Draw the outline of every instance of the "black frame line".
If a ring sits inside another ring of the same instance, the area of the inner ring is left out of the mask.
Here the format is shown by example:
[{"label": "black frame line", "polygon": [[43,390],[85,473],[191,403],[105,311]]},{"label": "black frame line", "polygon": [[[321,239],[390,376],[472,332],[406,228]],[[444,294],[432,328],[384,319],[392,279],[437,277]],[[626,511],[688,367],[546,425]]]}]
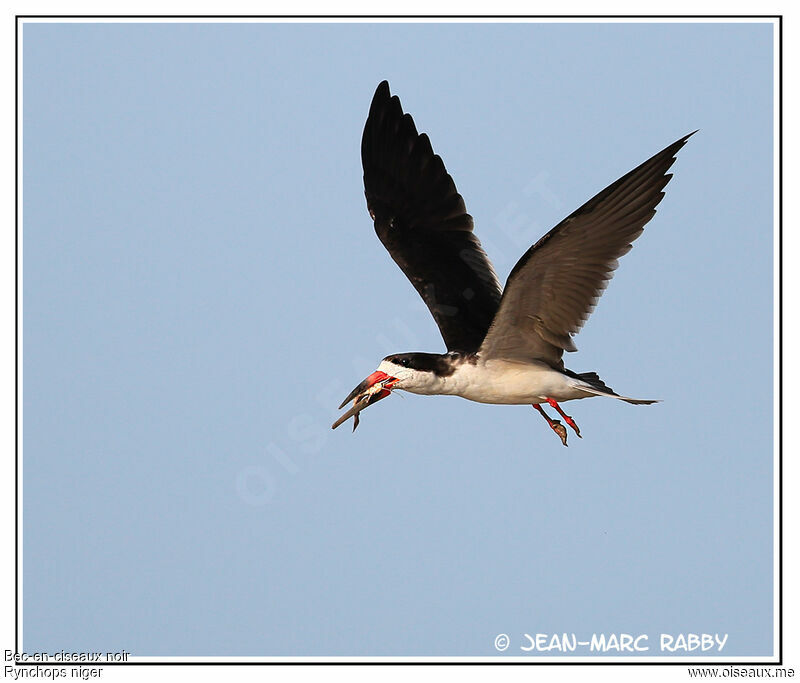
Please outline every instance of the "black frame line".
[{"label": "black frame line", "polygon": [[296,19],[300,20],[311,19],[346,19],[363,18],[380,20],[385,19],[549,19],[616,19],[625,18],[649,20],[656,19],[782,19],[783,15],[716,15],[712,14],[700,15],[664,14],[642,15],[628,14],[610,15],[567,15],[545,14],[501,15],[468,14],[458,15],[415,15],[323,14],[294,15],[286,14],[242,15],[155,15],[118,14],[98,15],[34,15],[15,15],[16,19],[42,18],[49,19],[62,19],[66,18],[133,19],[145,18],[160,19]]},{"label": "black frame line", "polygon": [[400,15],[330,14],[308,15],[273,14],[266,15],[86,14],[16,14],[15,19],[15,196],[14,201],[15,223],[15,301],[14,311],[15,333],[15,392],[14,529],[14,607],[14,653],[19,653],[19,431],[19,255],[19,105],[19,35],[24,19],[242,19],[295,19],[299,22],[310,19],[372,19],[378,21],[393,19],[628,19],[648,21],[655,19],[764,19],[777,20],[778,38],[777,83],[777,156],[778,224],[777,267],[778,339],[777,369],[778,411],[778,535],[778,657],[777,661],[753,661],[688,659],[660,661],[642,661],[635,657],[610,660],[600,655],[595,661],[548,661],[548,657],[509,661],[500,656],[491,661],[406,661],[401,658],[384,661],[343,661],[336,659],[325,661],[160,661],[94,662],[14,662],[15,666],[75,667],[140,666],[382,666],[390,665],[413,666],[591,666],[604,665],[608,666],[769,667],[783,666],[784,640],[783,579],[783,266],[783,14],[743,15],[630,14],[608,15],[561,14],[499,15],[484,14],[444,15]]}]

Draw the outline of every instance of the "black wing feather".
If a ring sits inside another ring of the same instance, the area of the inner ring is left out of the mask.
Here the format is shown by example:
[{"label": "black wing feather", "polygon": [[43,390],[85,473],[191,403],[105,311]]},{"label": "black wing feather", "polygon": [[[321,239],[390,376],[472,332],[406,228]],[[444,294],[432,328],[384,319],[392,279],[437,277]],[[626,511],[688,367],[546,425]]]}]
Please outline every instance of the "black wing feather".
[{"label": "black wing feather", "polygon": [[542,360],[557,368],[563,368],[562,352],[576,350],[571,336],[578,332],[594,308],[618,264],[618,259],[632,249],[632,243],[643,231],[664,195],[663,190],[672,176],[667,172],[675,160],[675,156],[688,139],[688,134],[652,157],[607,187],[554,227],[526,252],[510,273],[499,309],[481,349],[482,356],[526,360]]},{"label": "black wing feather", "polygon": [[473,352],[479,348],[497,311],[501,297],[501,287],[490,262],[473,231],[473,222],[453,181],[440,157],[434,153],[427,135],[418,133],[412,117],[403,113],[398,96],[391,96],[388,83],[384,81],[377,87],[364,129],[361,148],[366,201],[378,237],[421,296],[434,317],[449,351]]}]

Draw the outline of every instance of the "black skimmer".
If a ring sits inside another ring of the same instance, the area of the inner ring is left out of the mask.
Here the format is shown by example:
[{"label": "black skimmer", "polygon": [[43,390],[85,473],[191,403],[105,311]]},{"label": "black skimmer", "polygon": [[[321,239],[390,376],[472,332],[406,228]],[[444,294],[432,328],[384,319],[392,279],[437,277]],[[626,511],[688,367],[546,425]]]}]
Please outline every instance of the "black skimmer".
[{"label": "black skimmer", "polygon": [[637,405],[657,402],[621,396],[608,387],[595,372],[576,373],[564,367],[562,352],[577,350],[572,339],[590,315],[619,261],[653,216],[672,174],[667,173],[677,154],[693,133],[681,138],[604,189],[543,236],[519,259],[502,290],[492,265],[473,231],[473,221],[440,157],[434,154],[427,134],[418,134],[413,120],[384,81],[377,87],[363,132],[361,150],[367,206],[378,237],[426,303],[439,328],[448,353],[403,353],[390,355],[342,402],[340,409],[353,400],[353,406],[332,425],[334,429],[352,416],[356,430],[360,411],[399,389],[423,395],[454,395],[478,402],[496,404],[532,404],[567,446],[567,431],[560,420],[549,417],[542,404],[549,404],[580,437],[578,424],[558,405],[565,401],[602,395]]}]

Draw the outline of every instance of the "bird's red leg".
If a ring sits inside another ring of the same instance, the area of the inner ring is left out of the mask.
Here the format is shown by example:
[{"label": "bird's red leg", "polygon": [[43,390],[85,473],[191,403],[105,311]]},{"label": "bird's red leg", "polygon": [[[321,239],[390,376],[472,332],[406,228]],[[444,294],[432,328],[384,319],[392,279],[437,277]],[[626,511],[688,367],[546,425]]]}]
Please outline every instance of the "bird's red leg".
[{"label": "bird's red leg", "polygon": [[538,404],[532,404],[535,409],[542,415],[547,422],[550,428],[553,429],[560,438],[564,446],[567,446],[567,431],[560,421],[551,419],[544,411],[542,407]]},{"label": "bird's red leg", "polygon": [[582,438],[578,427],[571,416],[569,416],[563,411],[559,405],[555,400],[551,398],[546,398],[549,405],[556,409],[559,414],[564,418],[566,422],[575,432],[579,438]]}]

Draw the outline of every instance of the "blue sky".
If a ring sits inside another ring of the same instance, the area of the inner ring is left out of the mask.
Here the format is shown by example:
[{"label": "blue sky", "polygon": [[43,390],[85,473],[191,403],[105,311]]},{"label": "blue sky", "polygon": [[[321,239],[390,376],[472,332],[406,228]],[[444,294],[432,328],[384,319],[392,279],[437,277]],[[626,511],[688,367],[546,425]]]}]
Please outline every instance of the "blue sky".
[{"label": "blue sky", "polygon": [[[523,633],[729,633],[723,655],[769,655],[772,652],[772,27],[766,24],[26,24],[23,33],[24,647],[26,650],[126,650],[139,655],[477,655],[518,656]],[[375,86],[385,77],[444,159],[503,282],[516,260],[546,230],[616,178],[689,131],[700,129],[681,152],[655,218],[623,262],[565,362],[575,371],[595,370],[620,393],[661,399],[653,408],[596,399],[567,404],[585,436],[565,449],[531,408],[487,406],[444,397],[393,396],[365,412],[359,432],[329,429],[350,389],[393,351],[441,351],[444,348],[426,308],[375,237],[362,194],[359,138]],[[508,633],[512,646],[499,655],[494,639]]]}]

